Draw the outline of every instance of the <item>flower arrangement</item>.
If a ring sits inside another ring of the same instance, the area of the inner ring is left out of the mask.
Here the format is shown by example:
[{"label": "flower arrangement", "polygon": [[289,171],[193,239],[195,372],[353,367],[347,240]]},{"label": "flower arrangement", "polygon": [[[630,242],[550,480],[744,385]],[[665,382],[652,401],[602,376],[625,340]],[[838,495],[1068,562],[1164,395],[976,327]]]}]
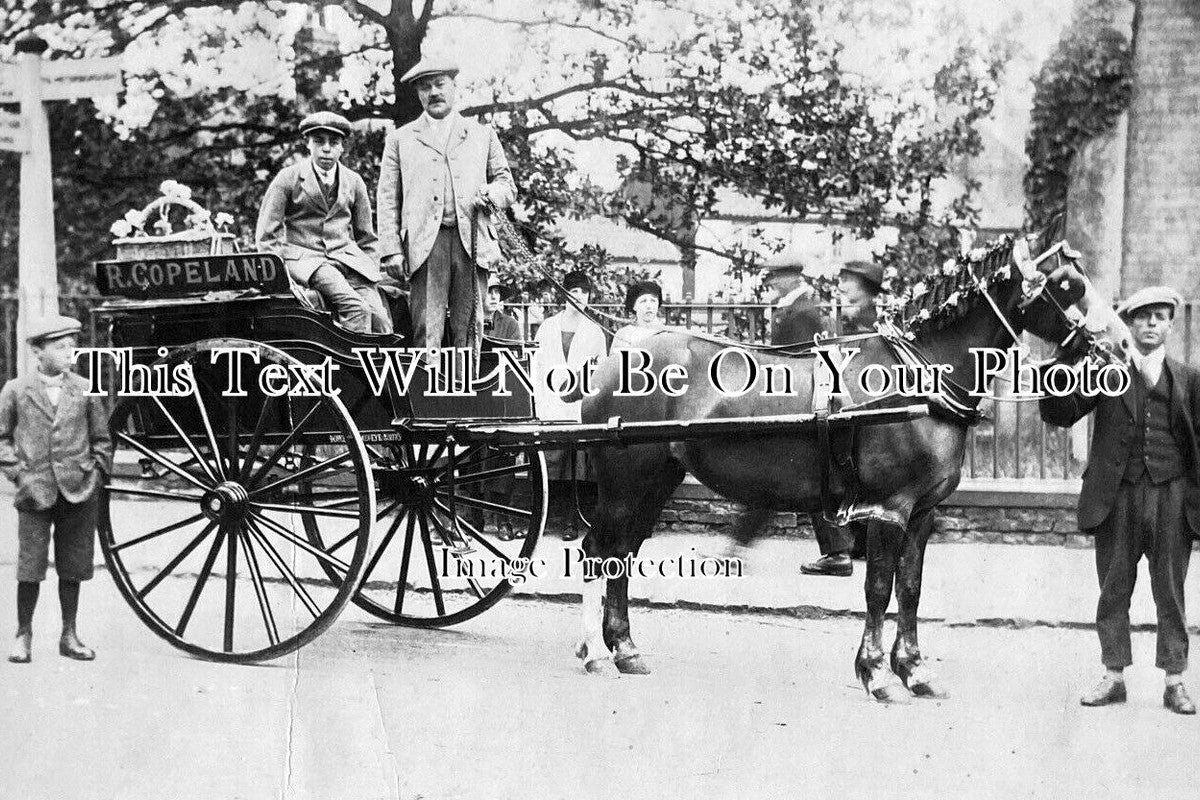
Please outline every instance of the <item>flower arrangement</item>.
[{"label": "flower arrangement", "polygon": [[[214,215],[193,200],[190,188],[174,180],[166,180],[161,183],[159,189],[161,195],[144,208],[129,210],[110,227],[119,259],[165,257],[223,253],[234,251],[233,216],[223,212]],[[182,208],[185,213],[179,231],[172,221],[172,210]]]}]

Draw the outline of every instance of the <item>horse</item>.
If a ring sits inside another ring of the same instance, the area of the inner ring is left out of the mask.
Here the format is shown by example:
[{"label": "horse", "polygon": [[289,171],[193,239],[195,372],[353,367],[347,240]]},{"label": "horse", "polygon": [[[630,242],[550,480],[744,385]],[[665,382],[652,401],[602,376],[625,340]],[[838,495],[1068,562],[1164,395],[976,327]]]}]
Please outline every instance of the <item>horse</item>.
[{"label": "horse", "polygon": [[[824,497],[839,504],[839,523],[871,520],[865,582],[866,619],[854,671],[870,697],[885,703],[908,702],[910,697],[948,697],[919,650],[917,624],[924,556],[937,506],[955,491],[961,476],[967,429],[976,420],[978,400],[961,387],[971,384],[972,348],[1009,348],[1023,330],[1060,345],[1059,360],[1075,362],[1089,353],[1120,361],[1130,334],[1074,262],[1075,255],[1062,241],[1031,259],[1026,239],[1008,237],[939,271],[924,294],[909,301],[893,334],[865,337],[852,343],[861,350],[846,366],[842,388],[854,403],[867,399],[860,389],[862,372],[872,364],[890,367],[914,356],[949,367],[945,392],[927,399],[931,414],[904,422],[855,426],[848,447],[856,474],[849,478],[836,471],[823,487],[823,453],[814,430],[782,434],[729,435],[696,440],[592,447],[599,498],[591,528],[581,545],[588,559],[635,558],[643,541],[650,536],[665,504],[689,472],[716,494],[754,508],[822,514]],[[812,410],[814,358],[809,350],[797,356],[773,347],[748,352],[763,373],[769,364],[797,375],[791,393],[768,395],[760,378],[756,391],[731,397],[752,375],[746,358],[728,358],[723,366],[722,391],[705,378],[713,359],[731,343],[687,332],[660,331],[641,344],[655,365],[680,364],[692,378],[686,390],[673,396],[660,391],[642,396],[619,393],[620,361],[612,356],[595,370],[593,393],[583,399],[583,422],[695,420],[806,413]],[[651,670],[632,639],[628,607],[628,574],[585,581],[582,594],[583,632],[575,652],[589,674],[647,674]],[[899,608],[897,634],[888,659],[883,649],[882,626],[894,586]]]}]

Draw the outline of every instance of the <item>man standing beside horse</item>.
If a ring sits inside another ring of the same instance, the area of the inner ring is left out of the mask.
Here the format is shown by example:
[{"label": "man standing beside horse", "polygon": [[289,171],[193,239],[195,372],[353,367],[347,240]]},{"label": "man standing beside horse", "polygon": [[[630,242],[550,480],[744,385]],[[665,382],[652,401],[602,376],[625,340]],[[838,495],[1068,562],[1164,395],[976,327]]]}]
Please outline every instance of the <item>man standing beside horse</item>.
[{"label": "man standing beside horse", "polygon": [[1134,345],[1129,388],[1119,397],[1075,395],[1041,400],[1041,418],[1052,424],[1068,427],[1095,410],[1089,465],[1084,474],[1078,509],[1079,530],[1095,535],[1096,563],[1100,589],[1096,620],[1105,674],[1100,683],[1080,699],[1083,706],[1102,706],[1127,700],[1123,669],[1132,663],[1129,608],[1141,556],[1148,557],[1151,588],[1157,611],[1156,666],[1165,672],[1164,706],[1176,714],[1195,714],[1195,708],[1182,682],[1189,652],[1183,591],[1194,533],[1200,530],[1200,450],[1195,425],[1200,416],[1200,372],[1167,356],[1165,345],[1183,298],[1167,287],[1148,287],[1137,292],[1117,309],[1131,330]]},{"label": "man standing beside horse", "polygon": [[410,305],[413,321],[415,347],[441,347],[448,309],[453,345],[479,350],[483,332],[483,303],[489,269],[502,258],[493,217],[514,202],[516,190],[507,161],[495,131],[455,112],[457,67],[448,61],[424,59],[401,78],[404,83],[414,84],[424,112],[418,119],[389,133],[384,145],[377,195],[378,226],[384,267],[393,272],[402,267],[410,282]]}]

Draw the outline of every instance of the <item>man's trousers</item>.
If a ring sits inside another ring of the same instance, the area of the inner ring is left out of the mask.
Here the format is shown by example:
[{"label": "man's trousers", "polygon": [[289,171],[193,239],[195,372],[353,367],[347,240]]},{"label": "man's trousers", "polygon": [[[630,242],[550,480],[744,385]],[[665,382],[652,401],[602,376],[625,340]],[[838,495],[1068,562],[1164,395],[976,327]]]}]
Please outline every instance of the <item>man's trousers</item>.
[{"label": "man's trousers", "polygon": [[464,247],[456,227],[442,227],[439,231],[433,249],[425,263],[410,276],[410,305],[414,330],[413,347],[441,347],[448,311],[453,347],[472,347],[476,353],[480,350],[483,332],[483,299],[486,292],[487,271],[476,266]]},{"label": "man's trousers", "polygon": [[1097,629],[1101,645],[1102,662],[1106,668],[1121,669],[1131,664],[1129,605],[1142,555],[1148,557],[1151,589],[1157,612],[1157,637],[1156,666],[1170,673],[1182,673],[1187,667],[1188,641],[1183,590],[1191,551],[1191,541],[1183,507],[1188,479],[1181,477],[1160,485],[1151,484],[1148,475],[1134,483],[1122,482],[1113,508],[1107,519],[1094,529],[1096,562],[1100,593],[1097,609]]},{"label": "man's trousers", "polygon": [[337,323],[351,331],[385,333],[391,332],[391,319],[384,306],[376,285],[354,271],[334,261],[327,261],[315,270],[309,280],[309,287],[317,291],[334,313]]}]

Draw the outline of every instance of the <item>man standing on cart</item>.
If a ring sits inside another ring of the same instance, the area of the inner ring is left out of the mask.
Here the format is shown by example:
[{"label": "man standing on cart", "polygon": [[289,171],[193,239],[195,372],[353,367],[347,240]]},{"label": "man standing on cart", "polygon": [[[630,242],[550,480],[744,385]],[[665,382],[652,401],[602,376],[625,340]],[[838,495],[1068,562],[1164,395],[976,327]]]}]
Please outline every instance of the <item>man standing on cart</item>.
[{"label": "man standing on cart", "polygon": [[418,119],[389,133],[385,142],[378,185],[377,206],[383,265],[390,271],[402,269],[409,278],[414,347],[441,347],[448,312],[453,346],[480,349],[483,331],[483,304],[489,270],[502,258],[494,218],[515,200],[516,190],[507,161],[494,129],[463,117],[455,111],[457,66],[447,61],[424,59],[403,76],[403,83],[414,84],[424,112]]},{"label": "man standing on cart", "polygon": [[306,140],[310,158],[284,168],[272,181],[264,197],[257,222],[256,240],[260,248],[282,254],[292,280],[317,291],[334,312],[338,324],[357,332],[391,332],[390,318],[384,307],[377,286],[381,278],[369,195],[361,175],[339,163],[351,123],[333,112],[318,112],[303,119],[299,129]]}]

